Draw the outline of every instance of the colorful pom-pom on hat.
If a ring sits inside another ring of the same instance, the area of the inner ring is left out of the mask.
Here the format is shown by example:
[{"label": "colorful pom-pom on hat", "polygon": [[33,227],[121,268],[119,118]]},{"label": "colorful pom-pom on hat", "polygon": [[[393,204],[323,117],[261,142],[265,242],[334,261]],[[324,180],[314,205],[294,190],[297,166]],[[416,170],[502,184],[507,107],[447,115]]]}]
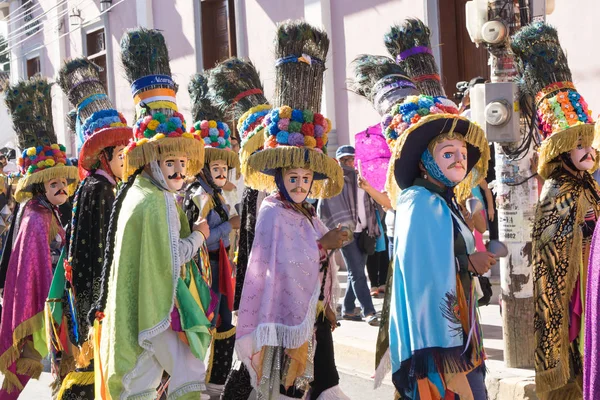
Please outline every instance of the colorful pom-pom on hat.
[{"label": "colorful pom-pom on hat", "polygon": [[263,117],[261,125],[254,130],[262,130],[264,138],[264,148],[255,152],[248,157],[244,176],[246,184],[255,189],[270,192],[277,190],[274,176],[278,169],[305,168],[314,171],[314,179],[309,198],[330,198],[340,193],[343,187],[343,172],[337,161],[327,154],[328,135],[331,129],[331,122],[320,113],[325,58],[328,52],[329,40],[326,33],[302,21],[286,21],[278,27],[275,52],[277,58],[276,65],[276,89],[273,109]]},{"label": "colorful pom-pom on hat", "polygon": [[57,178],[67,179],[69,196],[73,194],[78,182],[78,173],[77,168],[72,166],[66,155],[66,148],[62,145],[56,143],[57,139],[54,131],[52,119],[51,86],[45,79],[36,77],[29,80],[20,82],[8,88],[5,92],[5,102],[10,111],[20,148],[24,149],[18,161],[21,176],[18,182],[15,192],[15,199],[19,202],[25,201],[32,197],[33,185]]},{"label": "colorful pom-pom on hat", "polygon": [[124,180],[141,167],[170,155],[182,155],[188,158],[187,175],[197,175],[204,165],[204,143],[197,133],[187,132],[184,117],[178,112],[175,96],[178,87],[172,79],[170,70],[168,52],[164,38],[159,31],[142,28],[136,28],[125,33],[121,40],[121,57],[126,75],[131,85],[132,94],[136,107],[136,122],[133,127],[133,139],[125,149],[124,172]]},{"label": "colorful pom-pom on hat", "polygon": [[214,161],[221,160],[225,161],[230,169],[235,168],[239,170],[239,156],[233,151],[231,143],[231,132],[227,124],[223,120],[223,114],[221,110],[213,104],[213,99],[209,96],[208,81],[206,75],[200,74],[196,74],[192,78],[188,86],[188,90],[193,103],[192,115],[196,121],[192,127],[190,127],[190,132],[198,135],[204,143],[205,151],[205,163],[209,164]]},{"label": "colorful pom-pom on hat", "polygon": [[[587,104],[572,82],[572,77],[565,54],[560,44],[556,29],[542,22],[535,22],[523,28],[512,37],[511,45],[517,59],[522,78],[522,89],[535,99],[538,127],[543,139],[539,152],[538,174],[546,180],[561,163],[558,155],[575,149],[580,139],[583,147],[592,146],[600,150],[600,130],[595,133],[592,113]],[[597,158],[594,170],[598,167]]]}]

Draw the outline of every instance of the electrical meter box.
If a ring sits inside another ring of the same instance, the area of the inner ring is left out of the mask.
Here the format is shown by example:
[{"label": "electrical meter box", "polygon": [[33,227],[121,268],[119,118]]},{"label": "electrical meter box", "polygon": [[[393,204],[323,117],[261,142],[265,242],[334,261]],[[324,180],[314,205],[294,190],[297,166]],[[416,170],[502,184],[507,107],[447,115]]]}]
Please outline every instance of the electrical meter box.
[{"label": "electrical meter box", "polygon": [[518,99],[518,92],[517,85],[512,82],[495,82],[475,85],[470,91],[471,119],[479,124],[483,129],[489,142],[496,142],[505,143],[516,142],[520,140],[520,126],[519,121],[520,113]]}]

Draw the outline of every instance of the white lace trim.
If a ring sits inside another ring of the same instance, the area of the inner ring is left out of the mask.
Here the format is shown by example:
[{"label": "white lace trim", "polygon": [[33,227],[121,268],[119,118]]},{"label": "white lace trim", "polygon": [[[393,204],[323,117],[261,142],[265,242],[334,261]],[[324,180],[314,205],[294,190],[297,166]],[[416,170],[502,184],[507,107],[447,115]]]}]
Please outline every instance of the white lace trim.
[{"label": "white lace trim", "polygon": [[207,388],[203,383],[199,382],[190,382],[180,387],[172,392],[169,389],[168,400],[174,400],[179,398],[189,393],[194,392],[198,392],[199,394]]},{"label": "white lace trim", "polygon": [[314,326],[316,318],[317,304],[320,293],[320,286],[318,283],[309,303],[308,311],[305,319],[301,324],[292,327],[278,323],[260,324],[252,333],[236,339],[235,346],[236,353],[238,358],[243,361],[251,377],[252,386],[257,387],[257,378],[256,373],[252,365],[252,356],[264,346],[277,346],[289,349],[293,349],[298,348],[308,341],[314,332]]},{"label": "white lace trim", "polygon": [[177,282],[179,278],[181,268],[179,254],[179,242],[180,234],[178,228],[179,222],[176,205],[172,193],[163,190],[166,205],[168,228],[168,232],[170,240],[170,248],[172,263],[172,282],[173,288],[170,311],[165,318],[152,328],[142,331],[138,335],[138,343],[144,350],[138,359],[133,369],[128,373],[124,375],[122,380],[123,388],[120,398],[124,400],[127,398],[131,381],[137,376],[141,365],[149,359],[154,353],[152,344],[150,340],[168,329],[171,324],[171,311],[175,304]]},{"label": "white lace trim", "polygon": [[375,389],[379,388],[382,384],[383,380],[387,374],[391,371],[391,354],[389,346],[380,361],[379,365],[376,370],[374,378],[374,387]]},{"label": "white lace trim", "polygon": [[344,394],[338,384],[335,386],[330,388],[324,391],[318,396],[316,400],[350,400],[350,398]]}]

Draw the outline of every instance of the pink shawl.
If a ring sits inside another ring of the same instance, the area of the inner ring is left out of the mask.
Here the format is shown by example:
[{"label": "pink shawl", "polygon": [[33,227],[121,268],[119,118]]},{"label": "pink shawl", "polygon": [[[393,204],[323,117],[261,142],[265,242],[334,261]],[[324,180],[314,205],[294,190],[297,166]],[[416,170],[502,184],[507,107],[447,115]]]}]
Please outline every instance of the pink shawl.
[{"label": "pink shawl", "polygon": [[[249,260],[240,303],[236,337],[236,351],[239,357],[246,365],[252,377],[253,384],[256,384],[256,374],[251,365],[252,357],[260,352],[263,346],[281,346],[287,349],[299,348],[312,337],[322,279],[320,268],[320,250],[317,242],[328,230],[318,218],[313,217],[312,222],[295,210],[287,208],[274,196],[269,196],[263,202],[257,218],[255,238]],[[337,292],[336,266],[332,261],[329,268],[324,291],[326,305],[333,303]]]},{"label": "pink shawl", "polygon": [[25,204],[13,247],[4,288],[2,316],[0,324],[0,372],[6,376],[2,387],[10,390],[15,388],[22,389],[22,385],[14,374],[16,360],[18,369],[20,369],[18,361],[21,349],[25,339],[35,333],[40,333],[44,328],[43,312],[53,275],[50,246],[49,242],[55,238],[50,238],[51,227],[53,223],[64,241],[64,231],[57,220],[53,222],[54,213],[34,198]]}]

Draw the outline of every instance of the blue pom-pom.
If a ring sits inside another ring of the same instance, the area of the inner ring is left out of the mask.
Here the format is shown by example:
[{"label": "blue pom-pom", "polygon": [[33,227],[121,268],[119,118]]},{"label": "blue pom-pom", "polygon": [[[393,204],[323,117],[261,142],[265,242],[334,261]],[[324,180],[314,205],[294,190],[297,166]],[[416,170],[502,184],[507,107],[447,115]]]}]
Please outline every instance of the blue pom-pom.
[{"label": "blue pom-pom", "polygon": [[44,152],[45,156],[53,156],[54,153],[53,150],[48,150]]},{"label": "blue pom-pom", "polygon": [[410,123],[412,118],[417,114],[416,111],[411,111],[403,115],[403,121],[407,123]]},{"label": "blue pom-pom", "polygon": [[156,131],[157,133],[161,133],[165,134],[168,133],[168,128],[166,123],[161,123],[156,127]]},{"label": "blue pom-pom", "polygon": [[302,123],[304,119],[302,110],[294,109],[293,108],[291,118],[294,122],[295,121]]},{"label": "blue pom-pom", "polygon": [[213,137],[217,137],[219,136],[219,132],[217,128],[209,128],[209,136]]},{"label": "blue pom-pom", "polygon": [[273,110],[272,109],[271,116],[271,120],[272,124],[273,122],[277,123],[279,120],[280,119],[279,114],[279,110],[277,109]]},{"label": "blue pom-pom", "polygon": [[403,104],[400,107],[400,112],[404,115],[405,115],[413,111],[416,111],[418,108],[418,104],[411,102]]},{"label": "blue pom-pom", "polygon": [[280,131],[279,130],[277,122],[273,121],[269,124],[268,129],[269,133],[272,135],[278,135],[276,134]]},{"label": "blue pom-pom", "polygon": [[218,144],[219,142],[220,147],[224,147],[226,143],[226,142],[225,138],[221,137],[217,138],[217,140]]},{"label": "blue pom-pom", "polygon": [[277,135],[277,142],[284,145],[288,144],[288,137],[289,135],[287,131],[280,131]]},{"label": "blue pom-pom", "polygon": [[211,143],[211,141],[210,137],[206,137],[203,139],[205,144],[208,145],[212,144]]},{"label": "blue pom-pom", "polygon": [[36,153],[39,154],[43,151],[43,146],[37,146],[36,149]]}]

